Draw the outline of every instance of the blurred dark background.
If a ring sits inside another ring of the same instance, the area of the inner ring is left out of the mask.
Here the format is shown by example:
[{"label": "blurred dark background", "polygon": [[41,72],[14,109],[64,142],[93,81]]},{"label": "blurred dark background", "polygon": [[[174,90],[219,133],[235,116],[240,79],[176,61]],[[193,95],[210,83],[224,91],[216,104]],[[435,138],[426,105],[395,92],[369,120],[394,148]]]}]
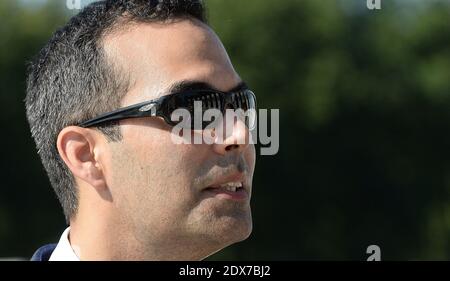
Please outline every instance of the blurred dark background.
[{"label": "blurred dark background", "polygon": [[[380,246],[382,260],[450,260],[450,0],[382,0],[382,10],[368,10],[365,0],[292,0],[274,1],[252,0],[206,0],[211,24],[223,41],[237,70],[256,92],[260,108],[280,108],[280,151],[274,156],[258,156],[252,203],[255,230],[248,240],[230,247],[209,258],[214,260],[367,260],[366,248],[373,244]],[[34,147],[24,112],[26,62],[32,58],[56,29],[78,10],[69,10],[65,0],[1,0],[0,5],[0,123],[1,130],[0,191],[0,257],[30,257],[40,245],[57,241],[65,226],[63,215]]]}]

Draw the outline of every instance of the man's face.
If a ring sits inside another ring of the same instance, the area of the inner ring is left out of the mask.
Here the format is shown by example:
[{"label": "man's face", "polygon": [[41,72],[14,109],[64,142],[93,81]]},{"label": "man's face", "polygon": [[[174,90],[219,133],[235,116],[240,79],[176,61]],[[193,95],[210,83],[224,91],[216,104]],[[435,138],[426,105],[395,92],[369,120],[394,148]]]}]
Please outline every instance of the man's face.
[{"label": "man's face", "polygon": [[[252,228],[252,222],[250,206],[251,186],[255,162],[255,150],[252,144],[229,145],[246,135],[246,127],[238,121],[223,144],[175,144],[172,140],[172,128],[160,118],[151,117],[121,120],[122,141],[109,144],[108,164],[104,170],[116,210],[121,222],[135,239],[144,245],[169,251],[193,251],[191,255],[205,255],[248,237]],[[118,33],[110,35],[105,39],[105,49],[108,55],[132,80],[131,88],[122,101],[122,107],[153,99],[166,94],[172,85],[184,80],[208,83],[220,91],[228,91],[242,82],[232,65],[219,39],[207,26],[197,21],[185,20],[168,24],[137,24]],[[228,182],[243,182],[247,196],[232,196],[212,188]]]}]

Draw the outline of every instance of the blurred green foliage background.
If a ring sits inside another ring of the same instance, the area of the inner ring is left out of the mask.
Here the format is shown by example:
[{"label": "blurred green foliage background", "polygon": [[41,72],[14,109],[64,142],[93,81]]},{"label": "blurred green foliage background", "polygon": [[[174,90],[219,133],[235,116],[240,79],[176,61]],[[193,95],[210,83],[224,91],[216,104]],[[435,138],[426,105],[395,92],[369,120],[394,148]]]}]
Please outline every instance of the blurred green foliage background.
[{"label": "blurred green foliage background", "polygon": [[[252,203],[255,230],[247,241],[229,247],[208,259],[216,260],[366,260],[366,247],[372,244],[380,246],[382,260],[450,260],[450,0],[382,0],[382,10],[367,10],[366,0],[289,0],[275,1],[253,0],[206,0],[211,24],[223,41],[237,70],[257,93],[260,108],[280,108],[280,150],[276,156],[258,156]],[[37,155],[25,117],[24,107],[26,62],[32,58],[56,29],[77,11],[68,9],[65,0],[32,1],[1,0],[0,5],[0,123],[1,130],[0,189],[0,257],[29,257],[40,245],[57,241],[65,226],[62,212]]]}]

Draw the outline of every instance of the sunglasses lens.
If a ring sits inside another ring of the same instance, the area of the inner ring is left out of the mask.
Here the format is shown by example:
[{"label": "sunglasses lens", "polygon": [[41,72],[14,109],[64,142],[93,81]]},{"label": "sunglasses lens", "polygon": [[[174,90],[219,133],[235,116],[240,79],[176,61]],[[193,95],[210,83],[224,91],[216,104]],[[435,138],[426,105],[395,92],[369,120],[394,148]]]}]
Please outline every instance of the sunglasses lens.
[{"label": "sunglasses lens", "polygon": [[225,102],[221,94],[213,91],[204,90],[206,91],[197,91],[173,96],[167,99],[166,104],[166,116],[175,117],[170,119],[170,124],[180,126],[189,129],[202,130],[215,127],[222,118],[217,118],[218,114],[222,117],[222,109],[226,109],[230,107],[235,110],[240,110],[243,119],[246,125],[249,129],[253,129],[256,122],[256,98],[252,91],[248,90],[233,93],[229,100],[224,104]]},{"label": "sunglasses lens", "polygon": [[241,118],[244,122],[247,127],[251,130],[255,128],[256,122],[256,98],[253,92],[249,90],[239,92],[235,93],[232,99],[233,106],[235,110],[239,110]]},{"label": "sunglasses lens", "polygon": [[256,114],[257,110],[256,105],[256,97],[252,91],[248,90],[246,92],[245,99],[247,103],[247,107],[246,111],[248,112],[246,119],[246,124],[249,129],[252,130],[256,127],[256,121],[257,117]]},{"label": "sunglasses lens", "polygon": [[221,112],[222,104],[222,100],[220,94],[212,91],[199,91],[194,95],[188,98],[188,102],[190,110],[192,117],[191,128],[194,128],[196,130],[203,130],[207,128],[214,128],[219,120],[215,117]]},{"label": "sunglasses lens", "polygon": [[[210,109],[221,112],[223,102],[220,94],[213,91],[204,91],[198,91],[172,96],[167,102],[167,116],[171,116],[175,112],[175,116],[179,116],[176,110],[185,110],[181,118],[174,118],[179,121],[170,120],[172,125],[178,125],[184,128],[190,129],[201,130],[205,129],[210,124],[217,121],[213,114],[210,119],[212,121],[204,121],[203,117],[209,115],[204,113]],[[183,112],[179,111],[179,113],[183,113]]]}]

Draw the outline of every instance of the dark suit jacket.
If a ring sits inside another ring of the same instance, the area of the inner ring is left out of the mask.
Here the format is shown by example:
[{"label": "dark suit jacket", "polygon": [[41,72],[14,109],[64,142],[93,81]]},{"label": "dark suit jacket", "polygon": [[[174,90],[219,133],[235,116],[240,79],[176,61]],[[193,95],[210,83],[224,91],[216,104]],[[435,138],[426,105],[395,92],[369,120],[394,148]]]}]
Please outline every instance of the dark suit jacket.
[{"label": "dark suit jacket", "polygon": [[31,261],[48,261],[51,255],[55,248],[56,248],[57,244],[49,244],[39,248],[33,255],[31,259]]}]

